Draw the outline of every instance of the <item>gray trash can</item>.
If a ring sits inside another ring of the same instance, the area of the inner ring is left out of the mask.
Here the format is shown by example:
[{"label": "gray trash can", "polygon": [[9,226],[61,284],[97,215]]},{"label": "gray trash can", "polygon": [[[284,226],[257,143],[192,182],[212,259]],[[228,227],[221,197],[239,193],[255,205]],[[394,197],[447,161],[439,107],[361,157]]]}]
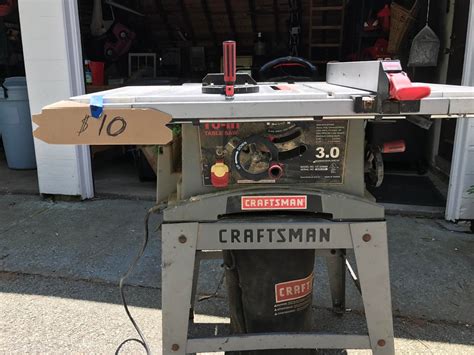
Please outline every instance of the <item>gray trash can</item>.
[{"label": "gray trash can", "polygon": [[0,88],[0,130],[2,133],[2,138],[8,167],[12,169],[32,169],[36,168],[36,163],[32,130],[32,125],[28,97],[26,81],[26,77],[10,77],[5,80],[3,84],[3,90]]}]

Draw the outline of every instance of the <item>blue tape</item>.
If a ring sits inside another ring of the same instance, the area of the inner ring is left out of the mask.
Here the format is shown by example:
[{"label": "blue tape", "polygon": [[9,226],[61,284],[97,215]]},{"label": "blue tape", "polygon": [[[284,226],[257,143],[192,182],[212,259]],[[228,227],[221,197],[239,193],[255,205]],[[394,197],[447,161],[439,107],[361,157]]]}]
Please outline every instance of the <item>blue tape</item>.
[{"label": "blue tape", "polygon": [[99,95],[94,95],[96,96],[91,96],[90,101],[90,109],[92,117],[96,118],[97,119],[101,117],[103,110],[103,96]]}]

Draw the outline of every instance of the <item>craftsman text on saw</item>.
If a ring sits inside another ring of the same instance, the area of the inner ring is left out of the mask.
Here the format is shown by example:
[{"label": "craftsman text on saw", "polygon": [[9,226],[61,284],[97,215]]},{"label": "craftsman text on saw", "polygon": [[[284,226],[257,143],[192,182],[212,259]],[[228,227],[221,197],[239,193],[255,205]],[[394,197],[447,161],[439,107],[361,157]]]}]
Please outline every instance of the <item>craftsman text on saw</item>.
[{"label": "craftsman text on saw", "polygon": [[331,229],[326,227],[324,228],[258,228],[254,229],[250,228],[237,229],[239,228],[219,229],[219,243],[229,243],[231,244],[238,243],[244,244],[247,243],[310,243],[318,242],[322,243],[331,241],[330,240]]}]

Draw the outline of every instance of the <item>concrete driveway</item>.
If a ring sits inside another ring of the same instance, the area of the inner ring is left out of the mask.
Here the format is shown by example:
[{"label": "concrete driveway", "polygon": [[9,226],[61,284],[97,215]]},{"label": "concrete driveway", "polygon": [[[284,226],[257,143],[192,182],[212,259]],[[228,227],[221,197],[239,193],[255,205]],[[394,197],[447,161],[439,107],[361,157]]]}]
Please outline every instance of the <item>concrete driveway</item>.
[{"label": "concrete driveway", "polygon": [[[127,200],[98,200],[83,202],[49,202],[36,196],[20,195],[0,195],[0,353],[112,353],[124,339],[136,336],[121,306],[117,283],[138,249],[143,233],[143,217],[152,202]],[[463,229],[440,220],[397,216],[388,216],[393,306],[397,352],[401,354],[474,354],[474,314],[472,310],[474,295],[474,237]],[[151,344],[153,352],[160,355],[161,329],[160,254],[159,233],[154,231],[150,245],[136,272],[132,275],[127,292],[132,311]],[[341,320],[331,314],[325,266],[319,259],[316,263],[314,322],[317,330],[329,330],[363,332],[365,328],[361,300],[353,285],[348,281],[348,305],[352,310]],[[220,288],[215,297],[199,302],[196,309],[198,321],[216,323],[206,329],[192,330],[196,335],[205,332],[225,332],[228,321],[225,290]],[[200,296],[213,294],[218,287],[222,272],[219,261],[206,261],[203,266],[198,289]],[[137,353],[141,350],[138,345],[131,343],[123,349],[125,353]],[[152,229],[157,227],[159,215],[152,218]],[[350,354],[362,354],[366,351],[349,351]]]}]

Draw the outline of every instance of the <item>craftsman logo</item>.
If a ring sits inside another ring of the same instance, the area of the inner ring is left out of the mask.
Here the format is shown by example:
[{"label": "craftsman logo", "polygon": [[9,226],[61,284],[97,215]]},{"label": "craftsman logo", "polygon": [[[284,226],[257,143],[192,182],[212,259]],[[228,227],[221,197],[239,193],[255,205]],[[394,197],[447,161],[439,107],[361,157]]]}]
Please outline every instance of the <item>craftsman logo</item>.
[{"label": "craftsman logo", "polygon": [[202,127],[206,136],[234,136],[239,134],[240,123],[205,123]]},{"label": "craftsman logo", "polygon": [[258,228],[254,229],[248,228],[237,229],[237,228],[219,229],[219,243],[242,244],[261,244],[284,243],[300,243],[304,244],[313,243],[321,243],[330,242],[330,235],[331,233],[329,228]]},{"label": "craftsman logo", "polygon": [[303,195],[296,195],[294,196],[241,196],[241,209],[244,210],[307,210],[307,196]]},{"label": "craftsman logo", "polygon": [[304,297],[312,293],[313,283],[313,272],[309,276],[303,279],[294,280],[276,284],[275,287],[275,299],[276,303],[286,302],[299,299]]}]

